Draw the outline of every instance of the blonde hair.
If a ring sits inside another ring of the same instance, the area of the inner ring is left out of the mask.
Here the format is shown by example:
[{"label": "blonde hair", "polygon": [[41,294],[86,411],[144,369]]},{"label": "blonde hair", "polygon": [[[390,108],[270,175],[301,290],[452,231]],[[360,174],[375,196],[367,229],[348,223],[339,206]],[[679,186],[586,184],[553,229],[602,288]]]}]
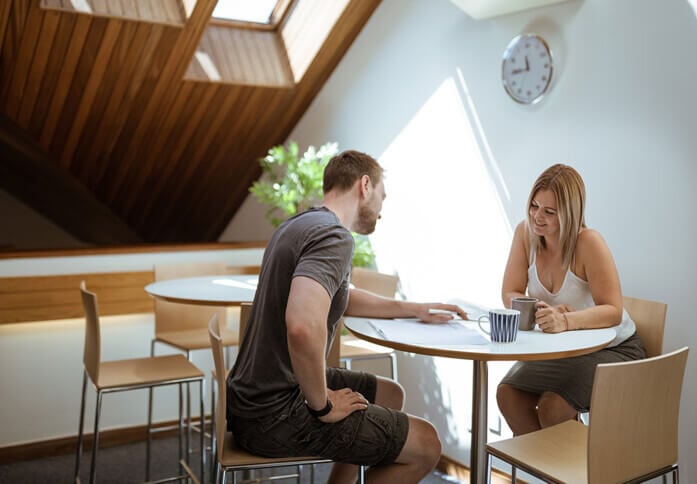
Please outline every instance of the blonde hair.
[{"label": "blonde hair", "polygon": [[532,230],[532,223],[530,210],[534,198],[540,190],[549,190],[554,194],[557,206],[557,213],[560,229],[559,241],[562,252],[562,264],[567,267],[573,259],[579,234],[582,228],[586,228],[584,215],[585,203],[585,185],[579,173],[570,166],[562,164],[555,164],[544,171],[537,179],[533,186],[528,199],[527,226],[531,249],[538,253],[541,249],[546,247],[544,238],[535,234]]}]

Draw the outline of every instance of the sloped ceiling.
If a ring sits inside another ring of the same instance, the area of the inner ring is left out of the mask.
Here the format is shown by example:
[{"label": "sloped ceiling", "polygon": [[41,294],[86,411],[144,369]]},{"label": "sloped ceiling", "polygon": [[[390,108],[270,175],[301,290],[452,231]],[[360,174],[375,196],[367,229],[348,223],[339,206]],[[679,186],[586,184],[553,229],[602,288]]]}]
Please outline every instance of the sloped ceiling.
[{"label": "sloped ceiling", "polygon": [[[34,150],[3,150],[3,157],[17,157],[6,169],[23,166],[22,153],[42,151],[44,163],[52,164],[57,176],[37,176],[32,183],[49,183],[60,178],[63,191],[75,183],[94,198],[91,212],[113,216],[111,233],[125,243],[138,239],[148,242],[203,242],[216,240],[247,195],[249,185],[261,175],[257,160],[272,146],[284,141],[374,11],[380,0],[333,0],[335,19],[316,14],[326,12],[326,0],[295,0],[271,42],[264,31],[265,45],[271,45],[280,61],[281,82],[256,83],[252,67],[240,75],[240,66],[231,61],[220,72],[233,72],[229,78],[212,78],[194,67],[197,51],[208,31],[210,16],[217,0],[197,0],[190,15],[182,14],[182,25],[43,8],[40,0],[4,0],[0,2],[0,108],[7,134],[20,129],[24,145],[35,143]],[[99,229],[77,231],[57,212],[69,212],[74,219],[82,220],[79,207],[91,205],[81,193],[82,204],[74,204],[75,197],[55,195],[38,199],[36,185],[32,191],[20,186],[28,177],[16,175],[2,180],[10,193],[19,194],[23,202],[41,212],[81,240],[100,244]],[[301,53],[300,42],[309,42],[287,32],[313,32],[312,22],[325,22],[300,72],[292,67]],[[252,43],[234,44],[233,36],[218,36],[229,40],[217,50],[246,50],[247,58],[266,58],[264,48]],[[182,0],[157,0],[172,3],[184,11]]]}]

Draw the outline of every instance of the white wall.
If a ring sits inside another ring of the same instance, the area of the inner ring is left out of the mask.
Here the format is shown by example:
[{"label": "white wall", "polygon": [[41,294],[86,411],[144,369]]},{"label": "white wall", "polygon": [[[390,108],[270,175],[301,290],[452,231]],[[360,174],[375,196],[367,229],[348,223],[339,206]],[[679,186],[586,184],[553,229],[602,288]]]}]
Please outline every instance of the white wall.
[{"label": "white wall", "polygon": [[[453,264],[472,250],[475,238],[490,238],[493,254],[480,254],[493,264],[492,272],[500,274],[500,239],[507,237],[501,221],[512,225],[522,218],[530,185],[543,169],[559,160],[575,166],[587,182],[587,223],[603,234],[615,256],[625,294],[669,303],[664,349],[669,351],[687,344],[697,351],[697,338],[691,301],[697,284],[697,267],[693,251],[697,234],[697,182],[695,120],[697,103],[693,80],[697,77],[697,19],[687,0],[580,0],[485,20],[473,21],[448,0],[384,0],[290,137],[303,147],[336,140],[342,149],[358,149],[389,160],[385,214],[372,240],[383,248],[378,256],[405,246],[415,254],[423,254],[423,231],[433,237],[426,259],[448,253]],[[456,412],[469,412],[468,365],[458,361],[461,377],[449,375],[454,363],[403,356],[399,373],[411,396],[407,409],[434,419],[444,440],[446,453],[467,462],[469,436],[465,434],[469,413],[462,418]],[[517,105],[506,96],[500,82],[500,56],[512,37],[531,30],[546,37],[556,58],[553,90],[541,104],[530,107]],[[680,462],[685,482],[697,481],[697,434],[693,431],[697,415],[697,356],[689,358],[681,409]],[[470,203],[468,193],[484,183],[497,195],[499,207],[491,207],[491,202]],[[402,205],[413,210],[415,198],[422,206],[407,224],[389,221]],[[438,263],[422,276],[435,281],[451,276],[451,267]],[[481,277],[483,270],[458,270],[462,288]],[[479,218],[494,219],[499,235],[493,238]],[[451,224],[433,227],[430,218],[446,214]],[[498,298],[498,287],[485,280],[489,297]],[[460,252],[447,236],[459,230]],[[389,182],[413,179],[406,190]],[[389,260],[390,267],[401,268],[405,260]],[[441,122],[434,115],[436,109],[445,109]],[[440,194],[455,192],[455,203]],[[407,178],[406,172],[416,172],[421,178]],[[400,247],[391,242],[401,233]],[[416,289],[409,296],[422,297]]]}]

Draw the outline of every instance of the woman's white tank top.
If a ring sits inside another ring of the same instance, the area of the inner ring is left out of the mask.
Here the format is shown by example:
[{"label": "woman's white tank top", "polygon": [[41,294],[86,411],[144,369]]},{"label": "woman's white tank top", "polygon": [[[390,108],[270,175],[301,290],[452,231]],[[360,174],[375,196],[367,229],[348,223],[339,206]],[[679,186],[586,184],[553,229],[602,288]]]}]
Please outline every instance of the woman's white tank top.
[{"label": "woman's white tank top", "polygon": [[[528,269],[528,295],[539,299],[552,306],[563,304],[568,304],[575,310],[580,310],[595,306],[591,293],[588,282],[583,280],[573,273],[569,267],[561,287],[556,294],[551,292],[540,282],[537,271],[536,264],[536,254],[532,250],[530,257],[531,262]],[[620,324],[612,328],[616,331],[616,336],[609,346],[616,346],[631,336],[636,331],[635,324],[625,309],[623,309],[623,316]]]}]

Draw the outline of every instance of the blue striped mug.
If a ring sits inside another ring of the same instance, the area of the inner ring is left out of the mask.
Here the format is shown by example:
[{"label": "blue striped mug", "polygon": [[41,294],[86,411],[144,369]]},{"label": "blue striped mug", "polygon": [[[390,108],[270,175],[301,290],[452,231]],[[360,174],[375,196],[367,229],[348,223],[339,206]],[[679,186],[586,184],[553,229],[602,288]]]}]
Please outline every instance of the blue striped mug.
[{"label": "blue striped mug", "polygon": [[[480,329],[489,335],[492,342],[503,343],[510,343],[516,341],[520,318],[520,311],[512,309],[493,309],[488,311],[488,315],[483,315],[477,319]],[[490,332],[482,327],[482,320],[485,319],[489,322]]]}]

